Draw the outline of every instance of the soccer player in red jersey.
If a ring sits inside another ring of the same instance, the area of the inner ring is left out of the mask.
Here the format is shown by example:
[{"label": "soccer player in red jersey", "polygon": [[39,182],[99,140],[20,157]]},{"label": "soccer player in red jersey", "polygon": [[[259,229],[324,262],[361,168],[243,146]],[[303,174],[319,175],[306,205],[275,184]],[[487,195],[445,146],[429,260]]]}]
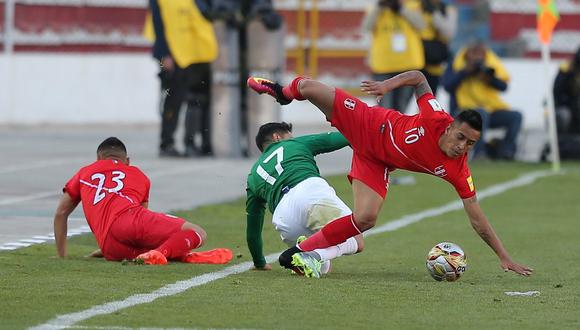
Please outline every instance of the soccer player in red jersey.
[{"label": "soccer player in red jersey", "polygon": [[[472,226],[480,237],[491,247],[500,259],[501,267],[506,271],[510,270],[525,276],[531,275],[532,269],[514,262],[509,255],[484,214],[477,200],[474,184],[467,162],[467,153],[480,137],[482,123],[480,115],[474,111],[463,111],[455,119],[445,112],[434,96],[423,74],[418,71],[408,71],[384,81],[362,81],[361,90],[380,99],[385,94],[400,86],[414,86],[419,112],[415,115],[404,115],[397,111],[376,106],[370,106],[341,90],[307,78],[296,77],[290,85],[283,87],[276,83],[261,78],[249,77],[248,86],[257,92],[272,95],[282,106],[294,100],[308,100],[324,113],[327,120],[343,134],[351,144],[354,152],[349,176],[354,194],[354,210],[353,214],[334,220],[306,240],[282,253],[279,259],[281,265],[287,268],[303,270],[307,265],[295,261],[316,257],[307,252],[336,245],[373,227],[387,194],[389,175],[394,169],[401,169],[429,174],[440,177],[453,185],[461,199]],[[296,253],[300,254],[301,258],[291,258]]]},{"label": "soccer player in red jersey", "polygon": [[[125,145],[118,138],[110,137],[103,141],[97,148],[97,161],[80,169],[66,184],[54,218],[54,228],[57,252],[60,257],[66,256],[67,221],[69,216],[81,201],[86,219],[96,239],[102,254],[107,260],[116,261],[127,259],[141,261],[147,264],[167,264],[168,259],[194,263],[195,253],[190,251],[201,246],[206,238],[206,233],[201,227],[174,216],[153,212],[147,209],[150,189],[150,180],[139,168],[130,165]],[[98,250],[92,256],[99,256]]]}]

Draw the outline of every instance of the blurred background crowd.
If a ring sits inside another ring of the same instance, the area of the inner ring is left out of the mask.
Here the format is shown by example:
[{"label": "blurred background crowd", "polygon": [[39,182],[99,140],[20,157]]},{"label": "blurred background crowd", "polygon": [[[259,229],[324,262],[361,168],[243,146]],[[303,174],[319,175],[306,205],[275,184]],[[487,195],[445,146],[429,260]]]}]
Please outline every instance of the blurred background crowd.
[{"label": "blurred background crowd", "polygon": [[[248,74],[286,81],[296,75],[307,75],[361,96],[357,85],[364,79],[386,79],[406,70],[421,70],[451,114],[474,108],[484,117],[485,135],[474,151],[472,159],[539,160],[546,157],[546,99],[542,92],[546,86],[553,92],[562,157],[580,158],[580,0],[555,1],[560,18],[551,42],[550,82],[543,79],[540,57],[541,46],[536,33],[537,0],[121,0],[0,0],[0,25],[2,53],[0,60],[0,124],[87,123],[160,123],[158,152],[161,157],[247,156],[258,153],[251,142],[259,125],[282,118],[280,109],[270,101],[248,93],[244,87]],[[383,99],[380,105],[408,113],[413,113],[412,90],[400,88]],[[303,115],[298,121],[308,122],[311,118]]]}]

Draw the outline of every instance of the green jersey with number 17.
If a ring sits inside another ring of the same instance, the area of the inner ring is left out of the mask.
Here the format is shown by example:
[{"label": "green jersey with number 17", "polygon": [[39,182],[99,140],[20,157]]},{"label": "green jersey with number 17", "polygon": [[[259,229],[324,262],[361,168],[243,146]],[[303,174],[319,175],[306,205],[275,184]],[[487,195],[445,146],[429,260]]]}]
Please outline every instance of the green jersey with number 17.
[{"label": "green jersey with number 17", "polygon": [[266,203],[272,214],[284,194],[299,183],[311,177],[320,177],[319,170],[314,159],[315,155],[341,149],[349,144],[342,134],[335,132],[304,136],[280,141],[269,145],[252,168],[247,181],[247,198],[246,202],[247,222],[246,238],[255,267],[262,268],[266,263],[263,253],[262,231]]},{"label": "green jersey with number 17", "polygon": [[320,177],[319,169],[313,157],[318,154],[325,153],[340,149],[348,145],[348,141],[338,132],[323,133],[298,137],[270,144],[252,168],[247,181],[247,191],[248,199],[257,199],[253,201],[263,204],[267,202],[269,210],[273,212],[285,192],[306,179],[312,177]]}]

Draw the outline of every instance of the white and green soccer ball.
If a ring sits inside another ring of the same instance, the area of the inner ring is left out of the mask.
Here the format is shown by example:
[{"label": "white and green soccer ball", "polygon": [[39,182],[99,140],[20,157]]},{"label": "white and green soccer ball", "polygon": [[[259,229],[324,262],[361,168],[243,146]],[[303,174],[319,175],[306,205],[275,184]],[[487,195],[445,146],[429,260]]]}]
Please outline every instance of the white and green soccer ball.
[{"label": "white and green soccer ball", "polygon": [[443,242],[434,246],[429,252],[427,256],[426,266],[429,273],[436,281],[446,281],[450,282],[455,281],[464,273],[467,267],[467,258],[462,248],[456,244],[449,242]]}]

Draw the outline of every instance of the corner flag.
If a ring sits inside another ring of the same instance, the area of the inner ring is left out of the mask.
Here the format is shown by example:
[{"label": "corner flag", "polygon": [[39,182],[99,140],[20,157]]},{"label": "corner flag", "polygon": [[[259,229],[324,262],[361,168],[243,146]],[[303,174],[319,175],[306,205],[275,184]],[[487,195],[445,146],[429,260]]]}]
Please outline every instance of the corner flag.
[{"label": "corner flag", "polygon": [[537,29],[540,41],[544,44],[549,44],[551,39],[552,33],[556,25],[560,18],[559,14],[556,7],[554,0],[538,0],[537,19]]}]

